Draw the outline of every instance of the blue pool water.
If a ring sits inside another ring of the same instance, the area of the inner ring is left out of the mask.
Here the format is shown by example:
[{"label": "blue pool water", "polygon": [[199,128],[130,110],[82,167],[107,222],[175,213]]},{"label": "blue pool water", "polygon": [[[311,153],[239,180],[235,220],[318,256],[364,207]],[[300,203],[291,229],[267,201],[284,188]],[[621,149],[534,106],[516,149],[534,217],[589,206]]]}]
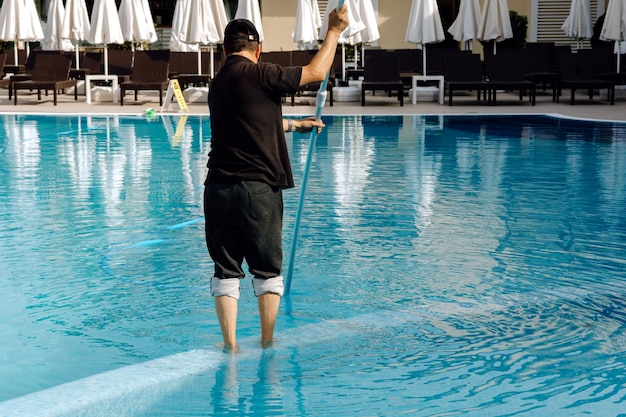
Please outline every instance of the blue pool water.
[{"label": "blue pool water", "polygon": [[[258,344],[258,316],[249,278],[243,283],[239,323],[240,355],[228,355],[219,350],[220,334],[207,284],[213,268],[204,248],[201,197],[210,138],[209,117],[56,116],[0,115],[0,415],[117,415],[140,416],[283,415],[535,416],[540,415],[626,416],[626,124],[569,120],[548,116],[354,116],[325,118],[327,129],[319,136],[308,184],[291,293],[281,306],[274,347],[262,350]],[[288,136],[296,183],[302,176],[309,135]],[[285,191],[285,253],[289,249],[299,189]]]}]

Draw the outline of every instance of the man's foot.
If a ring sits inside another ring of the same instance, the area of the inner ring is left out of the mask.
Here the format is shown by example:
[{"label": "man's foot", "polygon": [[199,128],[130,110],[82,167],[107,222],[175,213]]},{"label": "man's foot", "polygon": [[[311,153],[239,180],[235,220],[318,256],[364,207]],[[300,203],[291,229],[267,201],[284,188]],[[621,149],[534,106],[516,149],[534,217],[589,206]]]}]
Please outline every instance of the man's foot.
[{"label": "man's foot", "polygon": [[219,343],[218,346],[221,346],[223,352],[225,353],[232,354],[236,354],[241,353],[239,346],[240,345],[233,345],[235,346],[223,344]]},{"label": "man's foot", "polygon": [[261,340],[261,348],[264,349],[273,347],[273,345],[276,340],[277,339],[272,339],[267,341]]}]

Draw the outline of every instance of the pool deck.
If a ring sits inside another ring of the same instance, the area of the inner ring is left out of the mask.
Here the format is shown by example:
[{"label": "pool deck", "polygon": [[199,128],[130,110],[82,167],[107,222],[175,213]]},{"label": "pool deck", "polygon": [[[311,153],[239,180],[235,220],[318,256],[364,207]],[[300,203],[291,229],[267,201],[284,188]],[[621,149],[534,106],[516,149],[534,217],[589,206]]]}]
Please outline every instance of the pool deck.
[{"label": "pool deck", "polygon": [[[352,115],[356,114],[371,115],[436,114],[556,114],[578,118],[626,121],[626,91],[622,90],[614,105],[596,95],[591,101],[583,94],[577,95],[577,103],[573,105],[569,104],[569,92],[564,92],[559,103],[553,103],[550,91],[538,92],[536,105],[532,107],[527,100],[520,101],[515,93],[499,93],[497,106],[489,106],[478,102],[473,94],[455,96],[453,107],[447,104],[441,105],[436,102],[419,101],[413,106],[410,96],[405,96],[404,106],[400,106],[394,98],[388,97],[380,91],[374,96],[368,94],[365,108],[355,101],[335,101],[332,107],[327,102],[322,115]],[[137,102],[131,93],[127,94],[124,106],[110,102],[94,101],[88,104],[84,95],[78,95],[78,101],[74,101],[72,94],[59,94],[57,107],[53,105],[52,95],[42,97],[41,101],[37,100],[36,92],[28,93],[21,91],[16,106],[8,97],[7,89],[0,93],[0,113],[39,113],[102,114],[144,114],[147,109],[152,108],[156,111],[160,111],[157,94],[152,92],[140,93]],[[288,102],[283,105],[284,115],[313,115],[315,111],[315,96],[297,97],[294,107]],[[208,114],[208,108],[205,99],[188,104],[189,114]],[[175,105],[170,105],[168,113],[177,113]]]}]

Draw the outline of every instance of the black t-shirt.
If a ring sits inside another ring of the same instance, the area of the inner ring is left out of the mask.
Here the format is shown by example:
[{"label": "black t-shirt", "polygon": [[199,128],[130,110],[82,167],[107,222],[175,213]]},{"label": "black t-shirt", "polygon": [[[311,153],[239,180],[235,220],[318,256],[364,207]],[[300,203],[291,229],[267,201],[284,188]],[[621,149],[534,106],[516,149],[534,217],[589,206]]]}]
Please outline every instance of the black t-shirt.
[{"label": "black t-shirt", "polygon": [[208,100],[211,118],[211,150],[209,154],[207,183],[229,183],[241,181],[263,181],[274,187],[281,188],[289,188],[294,186],[293,180],[282,123],[282,109],[281,100],[284,95],[295,93],[298,89],[302,71],[302,67],[284,67],[268,63],[255,63],[244,57],[231,54],[210,85]]}]

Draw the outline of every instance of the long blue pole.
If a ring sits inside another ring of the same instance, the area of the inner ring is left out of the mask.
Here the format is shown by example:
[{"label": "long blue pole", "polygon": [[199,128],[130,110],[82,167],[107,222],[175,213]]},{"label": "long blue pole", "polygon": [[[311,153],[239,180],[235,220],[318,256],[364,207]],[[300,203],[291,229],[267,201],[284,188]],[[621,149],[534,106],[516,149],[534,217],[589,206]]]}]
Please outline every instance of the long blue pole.
[{"label": "long blue pole", "polygon": [[[309,173],[315,147],[316,140],[318,135],[317,128],[313,128],[310,139],[308,153],[302,180],[300,195],[296,215],[290,253],[289,262],[284,284],[285,285],[284,296],[288,296],[290,293],[291,283],[293,274],[299,229],[300,222],[302,214]],[[330,74],[330,69],[320,86],[316,96],[316,105],[315,120],[320,120],[323,107],[324,107],[327,95],[327,86]],[[337,11],[343,6],[344,0],[338,0]]]}]

